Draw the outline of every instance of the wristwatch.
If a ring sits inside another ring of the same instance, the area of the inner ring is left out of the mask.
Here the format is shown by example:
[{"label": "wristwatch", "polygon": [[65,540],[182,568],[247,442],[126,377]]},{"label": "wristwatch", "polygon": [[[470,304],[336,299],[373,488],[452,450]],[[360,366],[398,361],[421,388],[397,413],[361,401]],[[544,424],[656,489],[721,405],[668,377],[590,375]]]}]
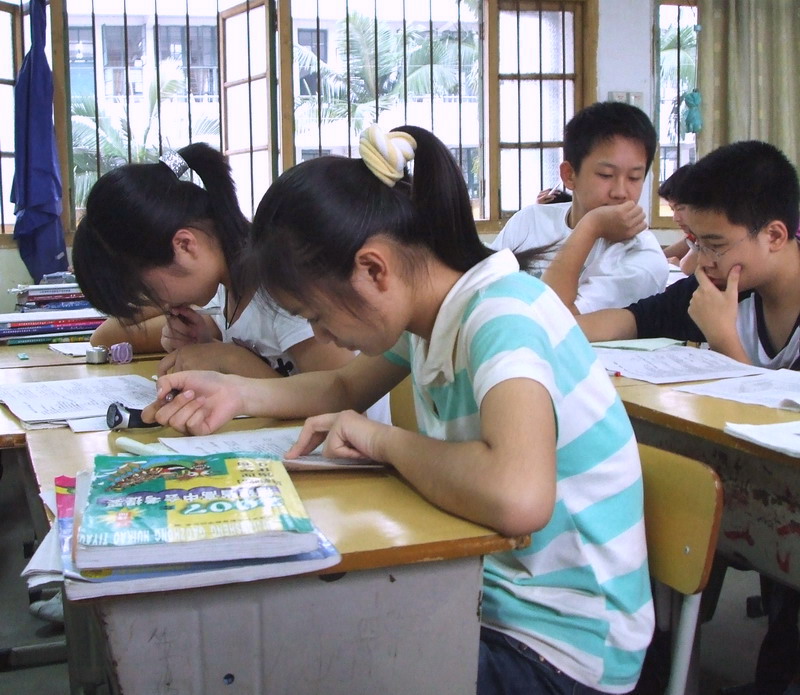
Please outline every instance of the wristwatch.
[{"label": "wristwatch", "polygon": [[160,426],[158,422],[146,423],[142,421],[141,417],[142,409],[129,408],[119,402],[114,402],[108,408],[106,416],[107,425],[112,430],[117,430],[131,428],[143,428]]}]

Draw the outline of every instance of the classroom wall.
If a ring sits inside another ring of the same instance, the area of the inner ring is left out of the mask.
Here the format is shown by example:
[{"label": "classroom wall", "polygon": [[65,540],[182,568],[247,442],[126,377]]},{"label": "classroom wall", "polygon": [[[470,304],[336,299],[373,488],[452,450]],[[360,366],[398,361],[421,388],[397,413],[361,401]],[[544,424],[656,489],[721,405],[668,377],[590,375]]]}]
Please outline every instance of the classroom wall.
[{"label": "classroom wall", "polygon": [[[639,92],[643,93],[643,109],[650,114],[653,102],[652,57],[652,24],[654,0],[643,2],[632,2],[628,0],[599,0],[599,12],[597,100],[606,100],[610,91]],[[30,283],[30,278],[15,249],[2,248],[0,252],[0,288],[4,289],[20,283]],[[13,310],[14,298],[4,291],[0,296],[0,313]],[[642,206],[648,210],[649,179],[644,188]]]}]

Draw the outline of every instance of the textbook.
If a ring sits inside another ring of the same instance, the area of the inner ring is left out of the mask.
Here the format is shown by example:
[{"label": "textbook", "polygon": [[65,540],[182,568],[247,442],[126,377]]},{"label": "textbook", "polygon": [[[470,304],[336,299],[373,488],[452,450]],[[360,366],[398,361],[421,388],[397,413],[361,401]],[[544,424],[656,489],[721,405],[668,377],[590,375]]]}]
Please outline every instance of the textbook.
[{"label": "textbook", "polygon": [[149,566],[79,570],[72,561],[72,543],[74,523],[74,507],[86,504],[91,479],[89,471],[83,471],[75,478],[61,475],[55,479],[57,516],[56,526],[52,532],[58,534],[58,556],[49,578],[54,581],[63,577],[67,598],[77,600],[99,597],[193,588],[266,579],[319,571],[337,564],[341,561],[341,556],[325,535],[315,528],[318,541],[317,548],[309,552],[271,558],[176,564]]},{"label": "textbook", "polygon": [[79,569],[112,568],[184,562],[200,562],[275,557],[310,552],[318,548],[319,539],[288,474],[280,461],[256,455],[224,453],[205,456],[169,455],[131,457],[96,455],[87,502],[75,511],[77,530],[73,561]]}]

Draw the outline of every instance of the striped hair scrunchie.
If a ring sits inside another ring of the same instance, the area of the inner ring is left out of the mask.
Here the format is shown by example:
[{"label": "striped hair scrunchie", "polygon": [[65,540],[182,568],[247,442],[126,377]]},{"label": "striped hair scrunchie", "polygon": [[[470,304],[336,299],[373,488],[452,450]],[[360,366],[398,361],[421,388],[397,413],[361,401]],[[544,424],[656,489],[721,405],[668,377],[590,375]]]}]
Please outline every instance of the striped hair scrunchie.
[{"label": "striped hair scrunchie", "polygon": [[386,133],[377,125],[372,125],[361,133],[359,144],[359,151],[364,162],[371,172],[382,182],[391,188],[403,177],[406,163],[414,159],[416,142],[412,136],[404,132],[394,131]]}]

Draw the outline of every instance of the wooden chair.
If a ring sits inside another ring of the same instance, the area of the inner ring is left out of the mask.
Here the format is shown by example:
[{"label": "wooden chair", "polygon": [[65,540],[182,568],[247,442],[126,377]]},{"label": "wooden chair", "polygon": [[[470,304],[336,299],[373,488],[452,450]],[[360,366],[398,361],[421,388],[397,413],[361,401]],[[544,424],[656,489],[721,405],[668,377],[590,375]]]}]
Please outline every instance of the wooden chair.
[{"label": "wooden chair", "polygon": [[411,380],[411,376],[408,376],[390,391],[390,409],[393,425],[415,432],[418,432]]},{"label": "wooden chair", "polygon": [[696,633],[701,596],[708,580],[715,552],[722,510],[722,487],[719,477],[713,469],[699,461],[649,446],[640,444],[639,449],[643,468],[645,521],[650,572],[652,577],[682,595],[680,614],[673,626],[673,640],[671,666],[666,695],[684,695]]}]

